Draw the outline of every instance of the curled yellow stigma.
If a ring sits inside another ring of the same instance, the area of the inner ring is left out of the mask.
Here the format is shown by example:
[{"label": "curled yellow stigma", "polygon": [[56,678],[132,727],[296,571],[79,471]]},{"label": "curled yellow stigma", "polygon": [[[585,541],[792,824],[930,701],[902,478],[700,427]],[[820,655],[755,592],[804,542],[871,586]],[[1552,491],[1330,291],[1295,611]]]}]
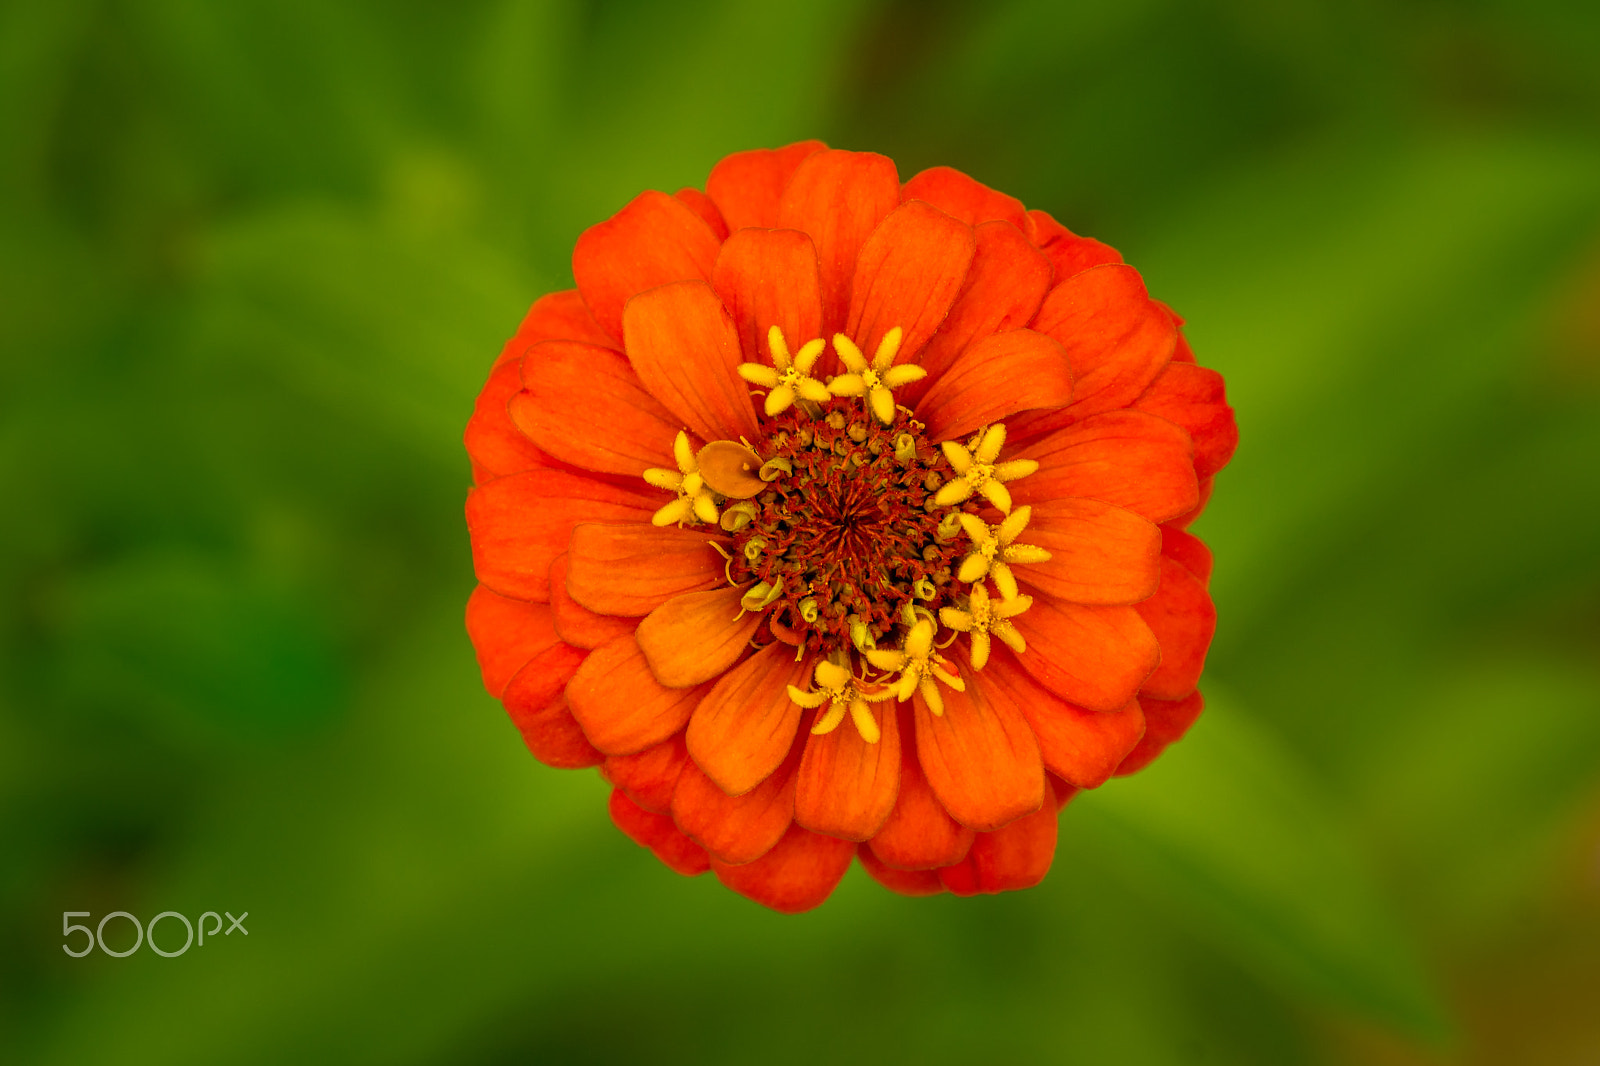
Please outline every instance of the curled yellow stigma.
[{"label": "curled yellow stigma", "polygon": [[833,346],[850,372],[830,379],[826,388],[835,396],[865,396],[868,408],[883,425],[893,424],[896,407],[892,392],[894,388],[922,379],[927,373],[922,367],[908,364],[895,367],[893,360],[899,349],[903,335],[902,327],[896,326],[885,333],[870,365],[859,347],[842,333],[833,337]]},{"label": "curled yellow stigma", "polygon": [[678,493],[677,498],[657,510],[652,517],[652,523],[657,526],[679,525],[700,523],[715,524],[719,518],[716,496],[699,471],[695,454],[691,448],[686,431],[680,430],[673,445],[674,457],[679,469],[675,471],[663,468],[650,468],[644,471],[643,478],[649,485]]},{"label": "curled yellow stigma", "polygon": [[781,328],[774,324],[767,334],[773,366],[769,367],[756,363],[741,363],[737,369],[740,376],[749,383],[768,389],[764,405],[764,413],[770,418],[787,409],[799,398],[818,403],[826,402],[831,396],[827,386],[809,375],[827,345],[821,337],[807,342],[791,357]]},{"label": "curled yellow stigma", "polygon": [[1036,546],[1016,543],[1016,539],[1026,527],[1031,515],[1031,507],[1024,506],[1009,515],[997,526],[991,526],[975,516],[964,513],[958,515],[958,520],[974,546],[974,550],[965,557],[957,573],[957,580],[976,583],[987,577],[992,579],[1005,601],[1014,600],[1018,594],[1017,584],[1009,564],[1042,563],[1052,558],[1050,551]]},{"label": "curled yellow stigma", "polygon": [[1003,513],[1009,513],[1012,505],[1011,494],[1004,484],[1029,475],[1038,470],[1038,462],[1031,460],[1014,460],[1002,463],[995,462],[1005,442],[1006,432],[1004,425],[996,424],[982,431],[965,444],[949,440],[941,444],[941,449],[955,471],[955,476],[940,487],[935,497],[938,506],[950,506],[963,502],[978,492]]},{"label": "curled yellow stigma", "polygon": [[872,650],[865,653],[868,660],[879,669],[900,672],[900,678],[894,690],[897,700],[904,702],[915,692],[920,691],[931,712],[937,716],[942,715],[944,706],[942,694],[935,683],[935,679],[957,691],[965,691],[964,681],[949,669],[945,660],[933,650],[935,624],[930,617],[923,617],[912,626],[906,637],[903,649]]},{"label": "curled yellow stigma", "polygon": [[868,703],[885,701],[893,696],[893,691],[866,685],[839,662],[830,659],[818,662],[814,672],[815,689],[803,691],[792,685],[788,685],[788,693],[792,701],[802,708],[813,709],[830,702],[829,708],[820,716],[811,730],[812,734],[826,734],[838,727],[847,712],[863,740],[870,745],[879,741],[881,732]]},{"label": "curled yellow stigma", "polygon": [[940,619],[946,626],[969,635],[970,643],[970,662],[974,669],[981,670],[989,659],[991,648],[991,636],[997,637],[1019,654],[1026,650],[1026,642],[1010,620],[1032,607],[1032,597],[1024,595],[997,602],[992,600],[984,584],[978,583],[973,588],[965,609],[947,607],[940,610]]}]

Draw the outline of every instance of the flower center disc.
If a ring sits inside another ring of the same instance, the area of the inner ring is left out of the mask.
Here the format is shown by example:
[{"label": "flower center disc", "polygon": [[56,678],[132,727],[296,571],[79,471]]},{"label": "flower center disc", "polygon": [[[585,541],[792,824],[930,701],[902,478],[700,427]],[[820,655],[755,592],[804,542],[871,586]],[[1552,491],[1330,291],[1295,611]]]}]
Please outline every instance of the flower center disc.
[{"label": "flower center disc", "polygon": [[935,507],[934,494],[954,473],[947,460],[924,436],[922,425],[899,409],[892,424],[882,425],[857,403],[834,401],[821,405],[827,416],[815,419],[793,408],[774,418],[761,453],[790,468],[745,505],[750,520],[735,532],[729,575],[735,584],[759,582],[774,590],[773,621],[791,630],[797,641],[823,653],[850,646],[863,651],[922,612],[938,613],[967,547],[953,508]]}]

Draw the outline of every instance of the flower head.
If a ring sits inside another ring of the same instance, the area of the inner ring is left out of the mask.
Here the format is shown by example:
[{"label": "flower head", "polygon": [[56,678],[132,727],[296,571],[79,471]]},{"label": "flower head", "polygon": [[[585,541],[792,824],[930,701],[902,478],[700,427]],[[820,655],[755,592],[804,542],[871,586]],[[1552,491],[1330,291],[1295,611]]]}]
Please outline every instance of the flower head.
[{"label": "flower head", "polygon": [[573,261],[577,289],[540,298],[494,365],[466,432],[475,481],[466,508],[478,581],[466,617],[488,690],[503,702],[535,756],[554,767],[600,766],[617,825],[680,873],[712,871],[729,887],[780,911],[804,910],[823,901],[854,859],[886,887],[906,894],[994,892],[1038,883],[1054,852],[1056,813],[1074,793],[1146,765],[1200,713],[1199,677],[1214,625],[1207,549],[1184,529],[1199,513],[1237,438],[1219,375],[1196,364],[1174,316],[1113,251],[946,167],[901,182],[889,159],[807,143],[731,156],[714,167],[705,191],[647,192],[579,238]]}]

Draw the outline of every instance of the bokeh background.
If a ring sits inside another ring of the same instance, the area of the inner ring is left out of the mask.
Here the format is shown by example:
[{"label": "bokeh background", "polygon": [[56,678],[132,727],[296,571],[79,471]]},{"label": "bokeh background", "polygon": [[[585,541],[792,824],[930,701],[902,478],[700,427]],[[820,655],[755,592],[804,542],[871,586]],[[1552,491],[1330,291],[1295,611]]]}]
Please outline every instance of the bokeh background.
[{"label": "bokeh background", "polygon": [[[22,1063],[994,1062],[1581,1066],[1600,1062],[1600,9],[1582,0],[1121,0],[912,0],[331,2],[327,0],[39,0],[0,8],[0,1060]],[[894,898],[854,870],[828,904],[803,918],[773,916],[705,878],[679,879],[610,826],[598,776],[539,767],[480,683],[460,616],[473,579],[461,510],[469,475],[459,435],[490,362],[536,295],[568,285],[572,242],[641,189],[698,185],[722,154],[812,136],[892,155],[903,174],[950,163],[1119,248],[1185,317],[1200,360],[1226,373],[1244,441],[1197,530],[1214,546],[1220,626],[1207,674],[1208,714],[1164,759],[1069,806],[1054,871],[1036,891],[974,900]],[[67,912],[248,911],[247,929],[178,956],[66,957],[58,921]]]}]

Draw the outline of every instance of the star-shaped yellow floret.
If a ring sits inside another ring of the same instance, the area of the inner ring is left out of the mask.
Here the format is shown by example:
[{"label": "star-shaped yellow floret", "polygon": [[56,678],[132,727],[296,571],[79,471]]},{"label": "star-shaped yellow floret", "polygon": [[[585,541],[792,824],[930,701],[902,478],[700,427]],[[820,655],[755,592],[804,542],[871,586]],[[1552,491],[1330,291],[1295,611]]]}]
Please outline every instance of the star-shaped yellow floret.
[{"label": "star-shaped yellow floret", "polygon": [[895,690],[896,699],[902,702],[910,698],[913,692],[920,691],[931,712],[938,717],[944,710],[942,694],[935,683],[934,678],[957,691],[965,691],[964,680],[948,669],[946,661],[933,650],[934,623],[931,617],[923,617],[907,633],[903,649],[872,650],[865,653],[869,661],[881,670],[900,671],[900,678]]},{"label": "star-shaped yellow floret", "polygon": [[836,334],[833,339],[834,347],[850,372],[830,379],[826,388],[835,396],[865,396],[869,408],[877,419],[886,426],[894,422],[895,406],[892,389],[921,379],[927,375],[923,367],[907,364],[895,366],[893,362],[903,337],[903,330],[896,325],[883,335],[870,366],[858,345],[842,334]]},{"label": "star-shaped yellow floret", "polygon": [[816,708],[831,700],[828,710],[821,715],[810,731],[814,734],[826,734],[837,728],[847,711],[863,740],[870,744],[877,742],[882,734],[868,703],[885,701],[893,696],[893,691],[866,685],[841,664],[830,659],[819,662],[814,672],[815,688],[811,691],[803,691],[792,685],[788,686],[788,693],[792,701],[803,708]]},{"label": "star-shaped yellow floret", "polygon": [[966,609],[947,607],[940,610],[940,620],[952,629],[970,634],[970,662],[974,669],[981,670],[989,659],[991,648],[991,636],[997,637],[1019,654],[1026,650],[1026,642],[1010,620],[1030,608],[1033,601],[1031,596],[1018,596],[1012,599],[997,602],[992,600],[984,584],[974,584]]},{"label": "star-shaped yellow floret", "polygon": [[975,548],[963,560],[957,574],[958,580],[975,583],[987,576],[993,580],[1005,600],[1014,600],[1019,592],[1009,564],[1042,563],[1052,558],[1050,551],[1036,546],[1016,543],[1016,539],[1026,527],[1031,515],[1031,507],[1023,506],[1008,516],[997,526],[991,526],[971,514],[961,513],[957,517]]},{"label": "star-shaped yellow floret", "polygon": [[769,389],[764,404],[764,412],[770,418],[789,408],[798,397],[818,403],[826,402],[831,396],[826,385],[810,376],[810,372],[827,345],[822,338],[816,338],[804,344],[792,359],[780,326],[773,325],[767,334],[773,363],[771,367],[755,363],[741,363],[737,369],[741,377],[748,382]]},{"label": "star-shaped yellow floret", "polygon": [[651,522],[657,526],[703,523],[713,524],[718,522],[718,511],[714,491],[707,486],[698,470],[697,462],[686,432],[680,430],[674,443],[674,457],[680,470],[676,471],[663,468],[648,468],[642,476],[651,486],[677,492],[677,498],[656,511]]},{"label": "star-shaped yellow floret", "polygon": [[1006,432],[1004,425],[996,424],[982,431],[966,444],[953,441],[942,442],[941,448],[956,475],[940,487],[935,496],[935,503],[940,506],[950,506],[969,499],[976,491],[1002,512],[1009,513],[1012,504],[1011,495],[1003,483],[1030,475],[1039,468],[1035,460],[1016,460],[1000,463],[994,462],[1005,442]]}]

